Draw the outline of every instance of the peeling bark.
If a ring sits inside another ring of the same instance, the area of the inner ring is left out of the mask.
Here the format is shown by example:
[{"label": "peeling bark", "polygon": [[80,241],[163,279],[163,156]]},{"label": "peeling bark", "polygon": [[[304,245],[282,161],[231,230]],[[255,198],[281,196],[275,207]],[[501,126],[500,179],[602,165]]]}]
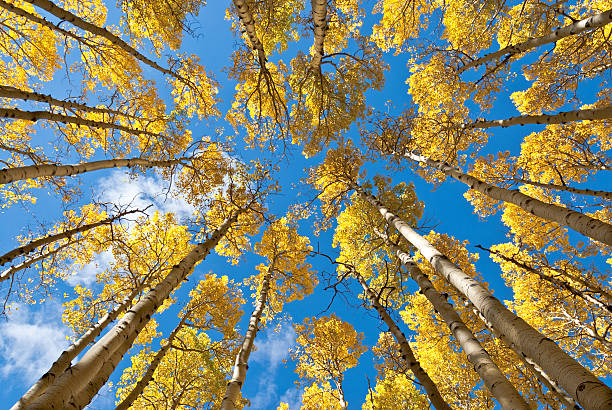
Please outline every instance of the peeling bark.
[{"label": "peeling bark", "polygon": [[466,184],[472,189],[488,196],[493,199],[511,203],[536,216],[546,220],[556,222],[563,226],[567,226],[580,233],[595,240],[612,246],[612,225],[564,207],[543,202],[524,194],[517,190],[510,190],[489,184],[444,163],[410,153],[406,153],[406,157],[432,167]]},{"label": "peeling bark", "polygon": [[472,332],[466,325],[453,307],[435,288],[433,284],[420,269],[410,256],[386,238],[379,235],[396,253],[401,262],[405,265],[412,278],[419,286],[421,291],[448,326],[451,332],[464,351],[468,359],[492,395],[496,398],[503,409],[529,409],[528,405],[513,385],[507,379]]},{"label": "peeling bark", "polygon": [[[21,255],[27,254],[39,247],[63,239],[68,239],[74,235],[106,224],[110,224],[126,215],[134,213],[141,212],[140,210],[133,210],[122,212],[116,215],[94,223],[87,224],[55,234],[46,236],[32,241],[5,254],[0,257],[0,266],[8,262]],[[8,279],[10,276],[0,276],[0,282]]]},{"label": "peeling bark", "polygon": [[608,10],[600,13],[574,23],[570,24],[558,29],[553,32],[543,36],[535,38],[531,38],[523,42],[514,45],[508,46],[500,50],[476,59],[470,62],[457,70],[459,74],[471,68],[476,67],[490,61],[498,59],[506,54],[510,56],[527,51],[533,48],[543,45],[555,42],[563,38],[580,33],[602,27],[612,22],[612,10]]},{"label": "peeling bark", "polygon": [[588,370],[562,350],[557,344],[534,329],[508,309],[476,280],[466,274],[403,221],[391,212],[375,197],[368,194],[356,184],[351,185],[364,200],[376,208],[390,226],[398,230],[406,240],[416,247],[423,256],[433,267],[435,271],[443,277],[471,302],[493,327],[515,345],[518,351],[531,358],[556,382],[586,410],[596,410],[612,408],[612,389],[597,378]]},{"label": "peeling bark", "polygon": [[226,233],[232,224],[235,223],[241,211],[237,211],[220,226],[211,236],[208,240],[193,247],[189,253],[179,264],[175,266],[161,282],[129,310],[125,314],[117,324],[86,352],[78,363],[63,372],[47,390],[29,405],[28,409],[35,410],[61,409],[74,403],[81,407],[86,405],[84,397],[93,397],[101,385],[99,381],[99,375],[113,370],[132,344],[123,343],[127,339],[133,340],[149,321],[159,307],[188,275],[193,271],[195,264],[204,259]]},{"label": "peeling bark", "polygon": [[442,396],[434,382],[420,365],[413,352],[405,336],[382,305],[380,305],[377,295],[373,292],[359,272],[353,270],[354,273],[371,303],[389,329],[400,346],[400,350],[401,356],[425,390],[431,403],[439,410],[445,409],[450,410],[451,408]]},{"label": "peeling bark", "polygon": [[0,185],[26,179],[32,179],[44,177],[53,177],[74,176],[82,173],[111,168],[130,167],[140,166],[147,167],[171,167],[189,159],[187,158],[182,158],[171,160],[156,161],[138,158],[133,158],[125,159],[117,158],[114,159],[95,161],[72,165],[57,165],[47,164],[10,168],[0,170]]},{"label": "peeling bark", "polygon": [[249,321],[249,325],[242,344],[237,354],[235,361],[232,378],[227,385],[226,392],[221,404],[220,410],[235,410],[237,407],[235,403],[239,400],[240,392],[245,380],[248,367],[248,360],[253,347],[255,337],[259,329],[259,322],[265,306],[270,286],[270,281],[273,274],[273,261],[262,281],[262,288],[258,296],[256,304]]},{"label": "peeling bark", "polygon": [[498,120],[486,120],[482,119],[469,123],[461,125],[461,129],[483,129],[495,127],[507,127],[515,125],[543,124],[547,125],[552,124],[562,124],[570,122],[600,120],[608,119],[612,118],[612,106],[607,107],[561,112],[557,114],[528,115],[511,117],[506,119]]}]

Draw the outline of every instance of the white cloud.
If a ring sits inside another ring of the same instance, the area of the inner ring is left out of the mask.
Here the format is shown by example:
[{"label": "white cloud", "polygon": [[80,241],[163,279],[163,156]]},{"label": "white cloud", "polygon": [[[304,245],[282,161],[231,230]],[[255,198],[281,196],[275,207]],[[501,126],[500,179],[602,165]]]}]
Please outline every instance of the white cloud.
[{"label": "white cloud", "polygon": [[251,355],[251,361],[260,366],[261,370],[259,373],[257,393],[252,397],[250,397],[252,409],[266,409],[275,408],[279,404],[277,391],[278,387],[274,380],[275,380],[278,367],[283,361],[289,357],[289,349],[293,347],[295,343],[296,335],[295,331],[291,323],[284,322],[275,330],[270,329],[269,333],[263,332],[259,335],[264,336],[259,340],[255,339],[255,344],[257,348]]},{"label": "white cloud", "polygon": [[60,354],[69,345],[66,336],[68,331],[61,322],[59,318],[61,305],[50,303],[39,311],[35,311],[30,307],[23,305],[18,305],[10,314],[7,321],[0,323],[0,378],[6,380],[10,379],[12,385],[16,385],[15,378],[21,379],[24,384],[29,386],[45,373]]},{"label": "white cloud", "polygon": [[267,334],[262,340],[255,340],[255,344],[257,349],[252,355],[252,360],[255,362],[261,363],[274,370],[282,361],[288,358],[289,354],[289,349],[293,347],[295,343],[296,335],[294,328],[290,323],[283,323],[278,330]]},{"label": "white cloud", "polygon": [[144,209],[151,205],[154,205],[146,211],[150,213],[156,210],[162,213],[174,213],[179,220],[192,216],[195,210],[193,206],[175,195],[174,187],[168,191],[168,182],[156,175],[152,176],[138,176],[134,178],[127,173],[115,170],[109,176],[99,180],[98,189],[101,201],[114,203],[123,206],[131,205],[131,208],[135,208]]},{"label": "white cloud", "polygon": [[289,410],[296,410],[301,408],[302,402],[302,390],[294,387],[293,388],[287,389],[280,398],[279,402],[286,402],[289,406]]},{"label": "white cloud", "polygon": [[81,267],[74,268],[73,272],[66,279],[67,283],[72,286],[80,285],[88,287],[96,280],[96,275],[101,272],[109,268],[114,259],[112,251],[108,250],[96,255],[93,261]]}]

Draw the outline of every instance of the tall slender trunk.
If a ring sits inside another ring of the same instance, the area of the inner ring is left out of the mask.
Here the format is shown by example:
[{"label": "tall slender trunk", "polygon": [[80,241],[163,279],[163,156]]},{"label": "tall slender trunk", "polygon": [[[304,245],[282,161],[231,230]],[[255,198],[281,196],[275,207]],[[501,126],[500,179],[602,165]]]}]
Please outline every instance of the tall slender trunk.
[{"label": "tall slender trunk", "polygon": [[166,138],[164,135],[144,130],[136,129],[110,122],[91,120],[79,117],[71,116],[44,111],[27,111],[14,108],[10,108],[0,107],[0,118],[18,119],[35,122],[41,120],[45,120],[68,124],[72,124],[100,129],[113,129],[136,135],[145,135],[162,139]]},{"label": "tall slender trunk", "polygon": [[136,158],[121,159],[120,157],[112,159],[88,162],[72,165],[59,165],[47,164],[26,166],[4,169],[0,170],[0,184],[6,184],[25,179],[32,179],[51,176],[55,177],[72,176],[84,173],[103,169],[140,166],[149,167],[171,167],[189,159],[187,158],[182,158],[171,160],[163,160],[159,161]]},{"label": "tall slender trunk", "polygon": [[509,339],[495,329],[494,329],[478,309],[462,295],[460,296],[467,306],[480,318],[490,331],[494,334],[511,350],[512,350],[519,359],[536,377],[541,383],[545,386],[569,409],[580,410],[581,408],[576,404],[575,400],[566,393],[563,389],[559,387],[558,383],[551,379],[544,371],[534,360],[518,350],[516,346],[508,340]]},{"label": "tall slender trunk", "polygon": [[0,274],[0,283],[8,279],[18,272],[27,268],[38,262],[54,255],[58,253],[69,246],[75,244],[80,240],[74,240],[76,241],[71,241],[52,250],[48,252],[44,252],[37,256],[26,260],[21,263],[17,265],[12,266],[1,273]]},{"label": "tall slender trunk", "polygon": [[596,307],[602,310],[607,314],[612,313],[612,305],[608,305],[599,300],[588,293],[581,291],[573,286],[569,283],[557,277],[545,274],[540,270],[533,267],[525,263],[492,250],[478,245],[477,247],[490,253],[494,254],[504,260],[511,263],[524,270],[537,275],[540,279],[549,283],[562,290],[564,290],[573,295],[581,299],[588,304]]},{"label": "tall slender trunk", "polygon": [[148,322],[157,309],[169,296],[172,291],[193,271],[195,264],[204,259],[226,233],[232,224],[236,222],[238,216],[244,209],[233,213],[211,236],[208,240],[193,247],[189,253],[180,263],[173,267],[166,277],[153,289],[129,310],[124,315],[118,323],[85,353],[79,362],[62,373],[48,389],[33,402],[29,405],[28,409],[56,409],[72,406],[76,407],[86,405],[81,399],[84,389],[91,393],[97,385],[88,387],[88,383],[92,382],[102,372],[107,372],[108,368],[114,369],[121,358],[129,348],[124,345],[123,341],[129,338],[135,338]]},{"label": "tall slender trunk", "polygon": [[606,25],[612,22],[612,10],[608,10],[603,12],[565,26],[561,28],[557,29],[553,32],[543,36],[535,38],[531,38],[523,42],[514,45],[508,46],[498,51],[490,53],[482,57],[476,59],[458,69],[457,72],[461,73],[471,68],[476,67],[490,61],[495,60],[505,55],[514,55],[545,44],[553,43],[563,38],[581,33],[585,31],[592,30]]},{"label": "tall slender trunk", "polygon": [[243,26],[251,44],[252,49],[257,51],[259,64],[264,70],[267,59],[263,45],[256,32],[254,19],[246,0],[233,0],[237,15]]},{"label": "tall slender trunk", "polygon": [[498,332],[504,335],[519,351],[532,358],[552,379],[556,381],[586,410],[596,410],[612,408],[612,390],[552,341],[534,329],[508,309],[483,286],[473,278],[466,274],[435,248],[424,238],[417,233],[405,222],[392,213],[375,197],[366,193],[359,185],[350,184],[364,200],[376,208],[390,226],[398,230],[403,237],[414,246],[433,267],[435,271],[443,277],[470,301],[492,325]]},{"label": "tall slender trunk", "polygon": [[432,283],[408,254],[386,238],[379,234],[395,252],[400,260],[406,267],[412,278],[419,286],[421,291],[448,326],[451,332],[466,354],[469,362],[473,365],[475,370],[491,393],[498,401],[503,409],[529,409],[528,405],[513,385],[507,379],[472,332],[465,324],[459,315],[449,302],[437,291]]},{"label": "tall slender trunk", "polygon": [[536,186],[549,189],[568,192],[577,194],[582,195],[599,197],[605,199],[612,200],[612,192],[607,191],[587,189],[570,187],[571,186],[548,183],[542,183],[521,178],[512,178],[512,182],[513,181],[519,182],[524,184]]},{"label": "tall slender trunk", "polygon": [[[39,247],[59,240],[71,238],[73,235],[87,231],[103,225],[110,224],[119,219],[129,214],[140,212],[140,210],[131,210],[118,213],[118,214],[100,221],[93,223],[87,224],[55,234],[46,236],[32,241],[27,244],[14,249],[1,256],[0,257],[0,266],[8,262],[21,255],[27,254]],[[0,276],[0,282],[6,280],[11,276]]]},{"label": "tall slender trunk", "polygon": [[[67,109],[73,109],[88,112],[122,116],[127,117],[134,117],[130,115],[116,110],[105,108],[93,107],[74,101],[57,99],[50,95],[24,90],[10,86],[0,85],[0,97],[14,99],[19,99],[27,101],[35,101],[45,103]],[[0,0],[0,7],[4,1]]]},{"label": "tall slender trunk", "polygon": [[612,118],[612,105],[607,107],[561,112],[554,114],[529,115],[517,116],[499,120],[486,120],[482,119],[461,125],[461,129],[483,129],[495,127],[507,127],[515,125],[543,124],[547,125],[552,124],[561,124],[570,122],[592,120],[602,120]]},{"label": "tall slender trunk", "polygon": [[45,392],[47,388],[53,384],[57,376],[62,373],[71,366],[71,362],[91,343],[95,340],[107,326],[132,305],[133,301],[144,288],[146,281],[144,281],[130,293],[123,302],[105,314],[96,324],[91,327],[77,340],[61,353],[58,359],[53,363],[51,367],[12,407],[11,410],[20,410],[26,407],[39,396]]},{"label": "tall slender trunk", "polygon": [[148,366],[146,371],[140,380],[136,384],[128,395],[116,406],[115,410],[127,410],[142,393],[146,387],[153,378],[154,373],[163,358],[171,347],[174,339],[178,333],[183,327],[189,315],[185,315],[169,336],[165,342],[155,355],[153,359]]},{"label": "tall slender trunk", "polygon": [[324,55],[324,41],[326,33],[328,29],[327,16],[327,0],[311,0],[313,24],[314,42],[313,44],[314,54],[311,61],[311,67],[314,72],[319,73],[321,69],[321,62]]},{"label": "tall slender trunk", "polygon": [[430,401],[436,409],[440,410],[444,409],[449,410],[452,409],[441,395],[437,387],[433,381],[421,366],[414,354],[405,336],[383,306],[379,303],[377,295],[369,287],[360,273],[353,269],[353,272],[364,290],[370,302],[389,329],[400,346],[400,351],[402,358],[409,367],[426,392]]},{"label": "tall slender trunk", "polygon": [[120,48],[138,60],[155,69],[165,74],[172,76],[186,84],[190,84],[188,81],[176,73],[168,69],[161,66],[142,54],[120,38],[106,29],[95,25],[84,20],[67,10],[61,8],[57,6],[52,2],[48,0],[25,0],[28,2],[45,10],[56,17],[73,25],[85,31],[106,39],[116,46]]},{"label": "tall slender trunk", "polygon": [[226,392],[221,404],[221,410],[232,410],[236,409],[236,403],[245,380],[248,366],[248,360],[253,347],[254,340],[259,329],[258,326],[261,316],[266,305],[269,289],[274,267],[274,259],[262,281],[262,288],[258,296],[256,304],[249,321],[249,325],[240,349],[237,354],[235,361],[232,378],[227,385]]},{"label": "tall slender trunk", "polygon": [[572,210],[556,205],[546,203],[526,195],[517,190],[510,190],[489,184],[444,163],[410,153],[406,153],[406,157],[435,168],[446,174],[467,185],[471,188],[494,199],[514,204],[527,212],[544,219],[556,222],[563,226],[567,226],[584,235],[593,239],[612,246],[612,225]]}]

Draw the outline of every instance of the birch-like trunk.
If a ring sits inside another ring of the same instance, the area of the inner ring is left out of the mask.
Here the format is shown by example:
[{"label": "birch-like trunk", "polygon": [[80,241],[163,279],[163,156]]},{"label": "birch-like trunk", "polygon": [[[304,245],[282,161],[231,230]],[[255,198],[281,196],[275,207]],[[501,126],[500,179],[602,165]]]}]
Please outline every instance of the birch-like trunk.
[{"label": "birch-like trunk", "polygon": [[39,255],[35,257],[28,259],[17,265],[12,266],[1,273],[0,274],[0,283],[8,279],[18,272],[27,268],[38,262],[54,255],[71,245],[76,244],[79,240],[71,241],[52,250],[48,252],[44,252]]},{"label": "birch-like trunk", "polygon": [[243,26],[251,44],[252,49],[257,51],[259,64],[264,70],[267,59],[263,45],[256,32],[254,19],[246,1],[247,0],[233,0],[234,5],[239,19]]},{"label": "birch-like trunk", "polygon": [[[138,210],[131,210],[129,211],[121,212],[118,214],[100,221],[93,223],[87,224],[55,234],[46,236],[32,241],[27,244],[12,250],[0,257],[0,266],[8,262],[21,255],[27,254],[39,247],[57,241],[70,238],[76,234],[87,231],[106,224],[110,224],[126,215],[142,211]],[[0,282],[6,280],[11,276],[0,276]]]},{"label": "birch-like trunk", "polygon": [[59,7],[49,0],[25,0],[29,3],[45,10],[56,17],[73,25],[87,32],[106,39],[114,45],[120,48],[138,60],[151,67],[163,73],[174,77],[184,83],[189,85],[189,82],[175,72],[161,66],[142,54],[120,38],[104,28],[97,26],[82,19],[69,11]]},{"label": "birch-like trunk", "polygon": [[10,410],[20,410],[24,409],[34,400],[46,391],[47,388],[52,385],[57,376],[61,374],[71,366],[71,362],[91,343],[95,340],[107,326],[132,305],[133,301],[145,286],[144,280],[143,283],[132,291],[128,297],[120,304],[100,318],[96,324],[91,327],[77,340],[66,349],[52,365],[50,369],[16,402]]},{"label": "birch-like trunk", "polygon": [[504,335],[520,352],[533,359],[539,366],[586,410],[598,410],[612,408],[612,389],[595,377],[592,373],[571,357],[555,343],[534,329],[508,309],[483,286],[473,278],[466,274],[435,248],[424,238],[412,229],[408,224],[392,213],[375,197],[366,193],[356,184],[351,185],[364,200],[377,209],[389,226],[396,228],[404,238],[414,246],[433,267],[435,271],[443,277],[471,302],[500,334]]},{"label": "birch-like trunk", "polygon": [[[492,253],[506,261],[511,263],[524,270],[537,275],[542,280],[550,283],[556,287],[569,293],[583,300],[587,305],[591,305],[602,310],[607,314],[612,313],[612,305],[607,305],[591,295],[576,288],[569,283],[557,277],[545,274],[538,269],[519,261],[514,258],[508,257],[498,252],[478,245],[477,247],[486,251]],[[589,285],[588,288],[592,288]]]},{"label": "birch-like trunk", "polygon": [[498,59],[505,55],[514,55],[546,44],[553,43],[563,38],[597,28],[602,27],[612,22],[612,10],[609,10],[592,16],[557,29],[553,32],[543,36],[535,38],[531,38],[523,42],[514,45],[508,46],[498,51],[490,53],[482,57],[476,59],[465,65],[457,70],[459,74],[471,68],[476,67],[490,61]]},{"label": "birch-like trunk", "polygon": [[352,270],[364,290],[370,302],[389,329],[400,346],[401,357],[409,367],[426,392],[430,401],[437,410],[450,410],[451,408],[441,395],[437,387],[433,381],[421,366],[414,354],[405,336],[383,306],[379,303],[377,295],[373,292],[359,272]]},{"label": "birch-like trunk", "polygon": [[319,73],[321,69],[321,62],[324,55],[324,41],[326,33],[328,29],[327,16],[327,0],[311,0],[312,15],[313,21],[314,45],[313,43],[314,54],[311,61],[311,68],[314,72]]},{"label": "birch-like trunk", "polygon": [[[50,95],[29,91],[22,90],[11,86],[0,85],[0,97],[4,98],[17,99],[28,101],[33,101],[45,103],[63,108],[67,110],[73,109],[88,112],[122,116],[127,117],[133,117],[128,114],[117,111],[112,109],[93,107],[74,101],[56,99]],[[0,8],[4,2],[0,0]]]},{"label": "birch-like trunk", "polygon": [[496,120],[479,120],[469,123],[461,125],[461,129],[483,129],[495,127],[507,127],[515,125],[544,124],[544,125],[555,124],[561,124],[571,122],[591,120],[602,120],[612,118],[612,105],[607,107],[561,112],[556,114],[527,115],[511,117],[506,119]]},{"label": "birch-like trunk", "polygon": [[248,360],[253,347],[254,340],[259,329],[258,327],[261,316],[266,305],[271,280],[273,273],[273,261],[262,281],[262,288],[258,296],[256,304],[249,321],[249,325],[240,349],[237,354],[235,361],[232,378],[227,385],[225,395],[221,404],[221,410],[236,410],[236,403],[239,398],[240,392],[245,380],[248,366]]},{"label": "birch-like trunk", "polygon": [[226,233],[232,224],[237,220],[240,210],[236,212],[221,225],[211,236],[208,240],[193,247],[189,253],[180,263],[173,267],[166,277],[153,289],[129,310],[124,315],[118,323],[86,352],[78,363],[63,372],[47,390],[29,405],[28,409],[35,410],[59,409],[70,406],[77,407],[86,405],[82,399],[85,389],[90,393],[99,385],[87,385],[99,378],[99,374],[107,372],[109,368],[114,369],[122,356],[126,353],[132,343],[126,347],[124,340],[136,337],[159,307],[179,285],[193,271],[195,264],[204,259]]},{"label": "birch-like trunk", "polygon": [[567,226],[584,235],[593,239],[612,246],[612,225],[564,207],[543,202],[524,194],[517,190],[510,190],[489,184],[444,163],[410,153],[406,153],[406,157],[432,167],[464,183],[474,190],[488,196],[493,199],[511,203],[521,208],[525,211],[543,219],[556,222],[563,226]]},{"label": "birch-like trunk", "polygon": [[169,349],[171,348],[173,340],[184,325],[189,315],[185,315],[169,336],[158,352],[155,355],[141,379],[136,384],[128,395],[116,406],[115,410],[127,410],[142,393],[146,387],[153,378],[154,373],[161,361],[165,356]]},{"label": "birch-like trunk", "polygon": [[569,192],[571,193],[588,196],[593,196],[605,199],[612,200],[612,192],[606,191],[586,189],[580,188],[576,188],[565,185],[554,184],[550,183],[542,183],[521,178],[512,178],[512,181],[553,190]]},{"label": "birch-like trunk", "polygon": [[41,120],[45,120],[68,124],[72,124],[100,129],[113,129],[136,135],[145,135],[162,139],[167,138],[161,134],[143,130],[136,129],[110,122],[91,120],[83,118],[48,112],[49,111],[27,111],[14,108],[10,108],[0,107],[0,118],[19,119],[34,122]]},{"label": "birch-like trunk", "polygon": [[518,350],[515,345],[510,342],[505,336],[494,329],[490,323],[484,317],[473,305],[473,304],[465,299],[463,299],[466,305],[480,318],[490,331],[494,334],[511,350],[512,350],[522,363],[535,375],[537,379],[553,393],[568,409],[579,410],[581,409],[576,403],[574,399],[567,394],[563,389],[545,373],[541,367],[535,363],[533,359],[530,358]]},{"label": "birch-like trunk", "polygon": [[435,288],[432,282],[422,272],[418,266],[409,255],[387,239],[379,235],[396,253],[401,262],[405,265],[412,278],[419,286],[422,293],[429,301],[440,316],[448,326],[451,332],[466,354],[468,359],[492,395],[496,398],[503,409],[529,409],[528,405],[513,385],[504,375],[472,332],[465,324],[459,315],[449,302]]},{"label": "birch-like trunk", "polygon": [[186,158],[159,161],[137,158],[130,158],[126,159],[116,158],[105,160],[95,161],[72,165],[59,165],[47,164],[27,166],[4,169],[0,170],[0,185],[26,179],[32,179],[44,177],[55,177],[72,176],[84,173],[103,169],[140,166],[149,167],[170,167],[190,159]]}]

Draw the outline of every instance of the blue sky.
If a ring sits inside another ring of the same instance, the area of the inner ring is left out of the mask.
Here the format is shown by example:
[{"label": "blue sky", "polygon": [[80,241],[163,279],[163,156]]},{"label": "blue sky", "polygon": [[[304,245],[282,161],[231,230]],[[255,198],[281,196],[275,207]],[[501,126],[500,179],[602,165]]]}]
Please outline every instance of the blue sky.
[{"label": "blue sky", "polygon": [[[0,321],[0,380],[5,387],[0,393],[0,403],[12,403],[44,372],[67,344],[65,339],[68,329],[60,322],[62,298],[55,298],[41,306],[17,305],[18,309],[6,320]],[[259,334],[242,394],[251,400],[253,409],[275,408],[282,399],[294,406],[299,405],[299,392],[295,387],[296,374],[288,352],[294,346],[295,334],[291,325],[322,312],[331,300],[332,292],[323,290],[323,280],[312,296],[286,306],[285,314],[278,319],[278,329],[271,326]],[[460,182],[446,182],[435,189],[408,171],[393,174],[394,182],[413,181],[419,198],[425,203],[424,221],[436,226],[436,230],[470,242],[469,251],[479,253],[473,246],[479,244],[485,246],[506,241],[506,229],[495,215],[484,221],[474,214],[471,206],[462,196],[466,189]],[[211,1],[201,12],[197,20],[197,37],[185,39],[183,50],[198,54],[208,70],[213,73],[220,84],[221,112],[227,112],[231,104],[234,86],[227,78],[223,68],[230,65],[230,55],[238,39],[233,38],[230,31],[230,22],[224,19],[226,5]],[[82,177],[83,198],[69,207],[87,203],[92,192],[96,198],[140,205],[154,204],[154,209],[186,217],[190,212],[189,205],[179,200],[163,198],[163,182],[152,173],[134,180],[127,179],[122,171],[104,171]],[[0,248],[8,250],[15,246],[15,236],[51,223],[58,218],[60,208],[55,198],[40,191],[38,203],[25,209],[18,205],[0,212],[4,225],[4,235],[0,236]],[[286,161],[280,162],[281,172],[277,175],[283,188],[281,192],[268,199],[267,205],[274,214],[282,216],[293,202],[313,199],[314,191],[299,185],[298,181],[306,175],[303,170],[318,162],[323,156],[305,160],[296,146]],[[381,330],[385,330],[373,313],[360,308],[355,284],[350,284],[348,294],[337,297],[330,309],[365,335],[365,344],[374,346]],[[388,55],[384,60],[391,65],[384,91],[369,93],[369,103],[379,108],[387,101],[392,101],[398,111],[409,103],[405,81],[408,74],[405,57]],[[374,384],[375,372],[372,366],[372,354],[366,353],[359,366],[346,372],[345,392],[351,408],[360,407],[367,393],[367,377]],[[240,280],[255,272],[254,267],[262,260],[256,256],[246,256],[239,265],[232,266],[219,256],[211,255],[194,272],[193,280],[210,271]],[[502,149],[517,152],[522,137],[538,127],[495,129],[485,152],[496,152]],[[500,270],[485,253],[479,252],[481,256],[477,267],[500,300],[508,299],[512,296],[500,278]],[[300,234],[309,236],[314,247],[332,256],[338,252],[331,247],[331,230],[316,237],[310,233],[311,220],[301,224]],[[97,269],[102,269],[110,261],[104,254],[69,280],[67,285],[90,284]],[[493,118],[506,118],[518,113],[505,94],[499,98],[489,116]],[[212,135],[216,126],[223,126],[227,133],[233,133],[230,125],[222,122],[210,124],[196,121],[193,128],[194,136]],[[105,388],[90,407],[102,409],[112,407],[114,393]],[[316,270],[329,277],[333,276],[334,266],[321,257],[310,260]],[[177,312],[171,309],[159,318],[161,326],[171,330]],[[237,151],[246,160],[267,154],[254,151],[243,151],[239,141]],[[368,177],[387,172],[380,163],[368,165]],[[252,305],[250,300],[246,306],[241,328],[245,330]],[[116,381],[130,359],[125,359],[110,379]],[[583,93],[585,103],[591,102],[594,91],[587,86]],[[514,89],[524,88],[526,84],[519,75],[513,85]],[[599,178],[593,182],[600,187],[610,186],[610,180]],[[368,34],[374,18],[368,15],[363,34]],[[51,91],[62,97],[62,83],[58,82]],[[311,38],[307,36],[299,46],[304,49],[310,46]],[[348,135],[355,141],[359,139],[355,126]],[[160,84],[164,83],[153,72],[147,71]],[[373,3],[368,1],[364,6],[367,10]],[[247,298],[251,291],[245,288],[244,293]],[[44,134],[36,138],[50,138]]]}]

